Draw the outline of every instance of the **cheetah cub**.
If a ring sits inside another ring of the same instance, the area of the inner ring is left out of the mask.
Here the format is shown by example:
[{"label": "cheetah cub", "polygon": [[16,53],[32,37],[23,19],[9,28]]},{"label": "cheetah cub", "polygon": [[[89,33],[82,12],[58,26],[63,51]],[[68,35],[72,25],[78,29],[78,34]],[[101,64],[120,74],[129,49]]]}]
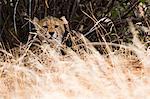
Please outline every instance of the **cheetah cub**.
[{"label": "cheetah cub", "polygon": [[87,39],[80,33],[76,31],[72,30],[69,29],[68,21],[64,18],[66,17],[61,17],[60,19],[55,17],[49,16],[43,19],[39,20],[36,18],[33,19],[33,22],[37,23],[35,24],[34,24],[37,30],[37,34],[39,35],[39,40],[41,41],[45,41],[45,40],[49,42],[50,46],[51,44],[54,45],[50,47],[59,48],[57,47],[56,46],[60,45],[64,51],[66,47],[68,47],[72,49],[72,50],[79,53],[84,50],[85,51],[87,50],[86,45],[86,43]]}]

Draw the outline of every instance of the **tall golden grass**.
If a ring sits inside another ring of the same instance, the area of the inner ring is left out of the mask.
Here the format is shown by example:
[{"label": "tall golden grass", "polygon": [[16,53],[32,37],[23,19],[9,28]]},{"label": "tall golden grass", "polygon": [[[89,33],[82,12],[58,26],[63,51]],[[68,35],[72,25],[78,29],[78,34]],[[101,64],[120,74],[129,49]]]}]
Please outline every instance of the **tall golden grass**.
[{"label": "tall golden grass", "polygon": [[[137,35],[138,31],[136,31],[132,23],[130,21],[130,29],[133,35],[133,44],[129,44],[125,45],[121,44],[116,44],[104,42],[108,54],[101,54],[92,46],[93,42],[85,42],[92,53],[84,53],[84,57],[78,54],[69,48],[66,51],[67,55],[61,55],[56,49],[52,48],[47,44],[40,45],[42,52],[39,54],[34,53],[28,49],[23,49],[24,53],[20,56],[15,56],[10,52],[1,49],[0,66],[0,99],[150,99],[150,74],[149,76],[150,69],[150,51],[149,47],[147,47],[138,39]],[[113,51],[111,50],[111,46],[116,46],[120,49]],[[97,42],[97,44],[102,44],[102,42]],[[25,58],[29,58],[26,60],[25,62]]]}]

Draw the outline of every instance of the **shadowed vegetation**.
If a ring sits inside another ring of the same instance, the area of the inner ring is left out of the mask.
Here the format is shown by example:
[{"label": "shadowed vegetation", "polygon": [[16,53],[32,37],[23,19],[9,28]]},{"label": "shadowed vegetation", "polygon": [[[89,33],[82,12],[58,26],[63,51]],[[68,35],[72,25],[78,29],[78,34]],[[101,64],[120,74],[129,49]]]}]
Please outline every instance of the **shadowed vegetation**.
[{"label": "shadowed vegetation", "polygon": [[[103,37],[109,42],[121,43],[122,42],[131,42],[132,34],[128,31],[127,26],[128,25],[126,20],[127,18],[131,18],[134,24],[135,23],[141,23],[143,27],[148,27],[149,29],[149,15],[150,11],[149,6],[149,1],[147,0],[80,0],[27,0],[2,0],[0,3],[0,9],[1,15],[0,20],[0,25],[1,33],[0,31],[1,42],[4,42],[3,47],[10,48],[8,47],[13,47],[14,45],[27,42],[29,31],[33,31],[33,27],[31,23],[24,19],[27,18],[32,19],[35,17],[41,19],[47,16],[53,16],[58,17],[65,16],[69,23],[71,29],[82,32],[84,34],[88,32],[94,25],[98,21],[99,21],[100,27],[99,27],[87,36],[87,38],[91,41],[103,41],[102,38]],[[141,29],[141,31],[139,35],[144,39],[142,40],[147,41],[142,37],[146,37],[150,35],[148,33],[144,34]],[[140,7],[144,12],[144,16],[141,16],[139,11]],[[139,6],[142,1],[143,5]]]}]

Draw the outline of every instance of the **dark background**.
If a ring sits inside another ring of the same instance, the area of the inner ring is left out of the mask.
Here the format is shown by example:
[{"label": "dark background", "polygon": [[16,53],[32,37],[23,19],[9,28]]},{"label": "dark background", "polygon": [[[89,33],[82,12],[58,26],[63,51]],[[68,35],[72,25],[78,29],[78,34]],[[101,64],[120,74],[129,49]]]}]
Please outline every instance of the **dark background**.
[{"label": "dark background", "polygon": [[[11,48],[22,42],[22,43],[26,43],[28,37],[29,31],[32,31],[32,24],[31,24],[24,18],[29,18],[33,19],[35,17],[41,19],[49,15],[49,16],[53,16],[58,17],[65,16],[69,23],[71,29],[82,32],[84,34],[88,32],[94,25],[97,21],[105,17],[110,18],[114,25],[113,30],[109,31],[111,26],[107,23],[101,22],[102,27],[93,32],[87,36],[88,40],[96,42],[97,41],[102,41],[101,37],[105,37],[106,41],[111,42],[119,43],[124,42],[131,42],[132,35],[131,34],[128,30],[127,26],[128,26],[126,19],[129,18],[135,23],[140,22],[142,22],[143,25],[147,26],[143,17],[138,17],[136,12],[137,10],[137,5],[141,2],[146,5],[147,9],[145,12],[145,16],[147,17],[147,21],[149,22],[149,1],[144,0],[18,0],[19,1],[15,0],[1,0],[0,3],[0,42],[2,43],[2,47],[9,48]],[[15,7],[16,9],[15,19],[16,25],[16,31],[15,28],[14,19]],[[80,29],[81,26],[83,26],[83,29]],[[145,33],[140,35],[145,36]],[[46,1],[47,1],[48,6],[46,5]]]}]

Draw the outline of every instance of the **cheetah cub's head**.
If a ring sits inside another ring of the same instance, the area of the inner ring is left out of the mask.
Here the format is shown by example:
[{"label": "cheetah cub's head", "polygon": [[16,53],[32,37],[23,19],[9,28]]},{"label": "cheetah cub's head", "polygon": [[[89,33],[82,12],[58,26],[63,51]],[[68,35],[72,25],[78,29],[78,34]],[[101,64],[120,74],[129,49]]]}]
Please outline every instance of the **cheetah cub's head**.
[{"label": "cheetah cub's head", "polygon": [[65,32],[64,21],[55,17],[49,16],[43,19],[39,20],[36,18],[35,18],[32,20],[38,24],[34,26],[36,27],[36,29],[40,30],[42,36],[44,36],[46,38],[51,39],[55,39],[59,41],[60,43],[62,40],[63,35]]}]

